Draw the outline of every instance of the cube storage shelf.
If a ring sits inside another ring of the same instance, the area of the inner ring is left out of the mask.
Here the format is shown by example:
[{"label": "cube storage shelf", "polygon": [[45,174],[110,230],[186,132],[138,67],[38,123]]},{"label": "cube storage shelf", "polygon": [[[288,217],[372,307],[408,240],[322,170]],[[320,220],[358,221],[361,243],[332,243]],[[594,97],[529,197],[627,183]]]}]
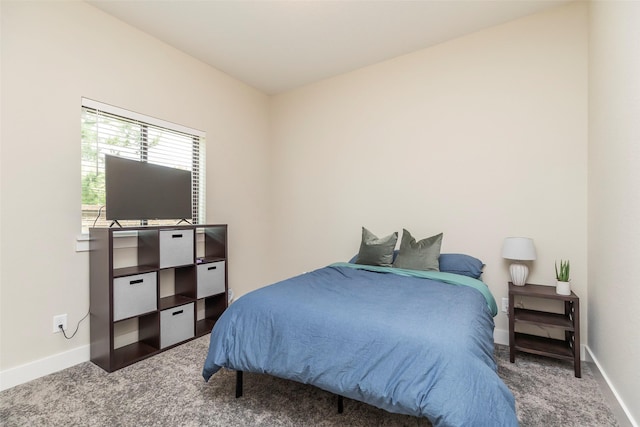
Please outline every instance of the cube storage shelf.
[{"label": "cube storage shelf", "polygon": [[[209,333],[228,305],[227,225],[184,225],[180,226],[155,226],[116,228],[90,228],[90,332],[91,336],[90,355],[91,361],[109,373],[159,353],[174,346]],[[117,249],[120,238],[136,240],[130,247]],[[119,336],[118,329],[121,325],[126,330],[136,323],[138,327]],[[126,343],[122,345],[116,344],[119,338]],[[130,251],[123,255],[119,251]]]}]

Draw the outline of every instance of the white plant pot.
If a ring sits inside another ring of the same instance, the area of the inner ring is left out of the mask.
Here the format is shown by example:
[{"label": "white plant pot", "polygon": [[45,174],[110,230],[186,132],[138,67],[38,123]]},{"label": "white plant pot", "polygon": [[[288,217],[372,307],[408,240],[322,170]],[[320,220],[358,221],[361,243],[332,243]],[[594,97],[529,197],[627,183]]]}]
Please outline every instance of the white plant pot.
[{"label": "white plant pot", "polygon": [[571,291],[570,282],[561,281],[557,281],[556,288],[556,293],[560,295],[570,295]]}]

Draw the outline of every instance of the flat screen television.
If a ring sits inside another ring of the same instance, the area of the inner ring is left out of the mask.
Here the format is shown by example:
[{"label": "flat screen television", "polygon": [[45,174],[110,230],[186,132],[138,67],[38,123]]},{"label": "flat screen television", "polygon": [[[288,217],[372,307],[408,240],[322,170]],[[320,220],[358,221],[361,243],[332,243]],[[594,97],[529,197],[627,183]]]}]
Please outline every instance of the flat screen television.
[{"label": "flat screen television", "polygon": [[106,214],[107,220],[140,220],[163,219],[192,219],[192,175],[190,171],[143,162],[105,154],[105,174]]}]

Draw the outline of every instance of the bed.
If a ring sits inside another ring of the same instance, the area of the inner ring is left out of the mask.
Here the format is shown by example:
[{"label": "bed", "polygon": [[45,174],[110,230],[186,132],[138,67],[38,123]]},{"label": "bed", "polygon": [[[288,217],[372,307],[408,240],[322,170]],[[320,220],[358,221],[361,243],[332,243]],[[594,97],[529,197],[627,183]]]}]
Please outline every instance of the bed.
[{"label": "bed", "polygon": [[518,426],[513,395],[496,373],[493,338],[493,317],[497,312],[495,301],[487,286],[479,280],[457,274],[345,263],[337,263],[248,293],[232,304],[219,319],[212,332],[209,350],[203,370],[205,381],[222,368],[245,372],[263,373],[315,386],[338,395],[364,402],[391,412],[428,418],[434,426]]}]

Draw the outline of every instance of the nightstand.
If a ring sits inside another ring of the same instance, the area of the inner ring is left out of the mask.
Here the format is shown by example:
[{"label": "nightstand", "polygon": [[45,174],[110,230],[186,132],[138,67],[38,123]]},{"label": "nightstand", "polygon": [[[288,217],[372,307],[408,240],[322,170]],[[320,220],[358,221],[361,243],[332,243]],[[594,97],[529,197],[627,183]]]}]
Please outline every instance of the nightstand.
[{"label": "nightstand", "polygon": [[[555,286],[548,286],[529,284],[522,286],[516,286],[509,282],[509,332],[510,362],[515,363],[515,355],[517,351],[573,361],[575,377],[581,378],[580,349],[579,297],[573,292],[569,295],[560,295],[556,293]],[[515,307],[514,301],[516,295],[544,299],[564,301],[564,313],[556,313]],[[564,331],[565,340],[543,337],[514,331],[517,324],[530,324],[545,327],[551,327]]]}]

